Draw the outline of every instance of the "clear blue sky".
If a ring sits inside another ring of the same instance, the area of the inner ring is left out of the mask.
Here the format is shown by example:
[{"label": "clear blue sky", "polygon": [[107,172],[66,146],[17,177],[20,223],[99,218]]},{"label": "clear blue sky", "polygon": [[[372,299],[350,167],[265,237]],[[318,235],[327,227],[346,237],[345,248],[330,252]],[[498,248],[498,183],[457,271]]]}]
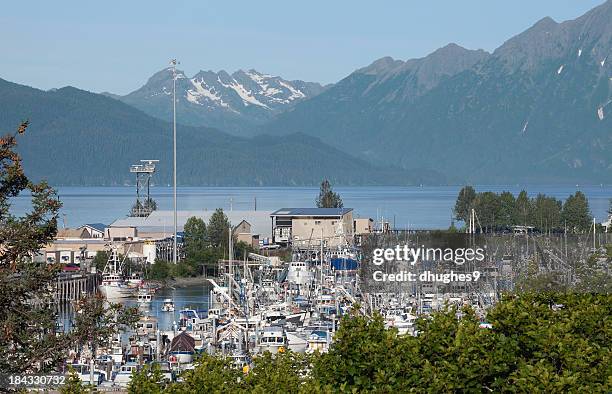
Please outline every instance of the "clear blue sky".
[{"label": "clear blue sky", "polygon": [[123,94],[140,87],[151,74],[163,68],[171,57],[177,57],[189,76],[202,69],[233,71],[250,68],[291,79],[299,79],[329,83],[337,80],[383,56],[405,59],[421,57],[452,41],[471,49],[481,48],[490,51],[545,16],[561,21],[575,18],[604,0],[396,0],[362,1],[358,0],[250,1],[114,1],[40,1],[20,0],[3,2],[0,6],[0,78],[45,89],[70,85],[97,92],[106,91]]}]

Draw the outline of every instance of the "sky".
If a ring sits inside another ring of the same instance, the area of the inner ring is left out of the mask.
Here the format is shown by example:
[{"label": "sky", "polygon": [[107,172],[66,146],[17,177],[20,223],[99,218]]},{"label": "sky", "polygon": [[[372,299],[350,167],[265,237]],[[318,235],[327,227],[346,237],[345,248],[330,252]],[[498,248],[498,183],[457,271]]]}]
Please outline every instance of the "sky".
[{"label": "sky", "polygon": [[0,4],[0,78],[43,89],[55,88],[69,85],[95,92],[107,91],[118,94],[126,94],[142,86],[151,75],[167,66],[170,59],[177,58],[181,63],[179,67],[190,76],[201,70],[225,70],[252,69],[290,79],[332,83],[384,56],[405,60],[424,56],[451,42],[472,49],[493,50],[508,39],[526,29],[545,16],[561,21],[576,18],[604,0],[419,0],[389,0],[367,1],[356,0],[258,1],[157,1],[114,1],[41,1],[19,0]]}]

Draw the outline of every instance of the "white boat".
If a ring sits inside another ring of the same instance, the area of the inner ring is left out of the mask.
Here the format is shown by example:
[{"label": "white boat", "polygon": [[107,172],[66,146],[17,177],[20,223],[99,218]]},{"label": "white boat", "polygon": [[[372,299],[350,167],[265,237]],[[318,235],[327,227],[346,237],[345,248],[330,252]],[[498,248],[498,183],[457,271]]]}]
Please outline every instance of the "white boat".
[{"label": "white boat", "polygon": [[412,314],[401,309],[391,309],[386,312],[385,317],[385,328],[396,328],[398,331],[398,335],[402,335],[406,334],[413,335],[414,333],[414,325],[416,321],[416,316],[412,315]]},{"label": "white boat", "polygon": [[81,381],[84,385],[93,383],[94,386],[99,386],[104,380],[104,374],[94,369],[93,374],[91,371],[91,366],[87,364],[73,364],[70,366],[72,370],[74,370]]},{"label": "white boat", "polygon": [[[259,352],[264,353],[262,352],[268,351],[273,354],[275,354],[281,351],[281,352],[287,349],[287,337],[282,327],[276,326],[270,326],[265,328],[259,340],[258,347]],[[279,350],[282,348],[283,350]]]},{"label": "white boat", "polygon": [[326,353],[329,349],[330,341],[330,332],[321,330],[317,330],[311,332],[308,338],[306,352],[311,354],[317,352],[322,353]]},{"label": "white boat", "polygon": [[164,312],[174,312],[175,310],[175,306],[172,300],[173,299],[167,298],[166,300],[165,298],[161,307],[161,311]]},{"label": "white boat", "polygon": [[140,318],[136,323],[136,335],[142,336],[155,335],[158,329],[158,322],[156,317],[152,316],[145,315]]},{"label": "white boat", "polygon": [[129,287],[125,282],[119,275],[113,274],[103,274],[101,283],[99,287],[100,292],[108,299],[115,299],[128,298],[134,296],[134,289]]},{"label": "white boat", "polygon": [[115,374],[114,383],[121,387],[127,387],[132,377],[132,374],[140,369],[138,364],[134,362],[128,362],[120,367],[119,371]]},{"label": "white boat", "polygon": [[139,287],[144,283],[144,280],[141,273],[132,273],[127,279],[128,284],[130,287],[134,287],[138,288]]},{"label": "white boat", "polygon": [[297,262],[290,262],[288,266],[287,275],[286,280],[299,286],[305,286],[311,284],[313,277],[313,273],[310,269],[308,263],[296,261]]},{"label": "white boat", "polygon": [[148,304],[152,302],[152,296],[149,292],[140,290],[137,295],[137,299],[139,304]]},{"label": "white boat", "polygon": [[133,296],[136,289],[130,287],[123,277],[122,274],[122,263],[118,260],[117,247],[112,245],[110,255],[103,272],[101,284],[98,286],[99,290],[106,298],[111,300],[115,299],[128,298]]}]

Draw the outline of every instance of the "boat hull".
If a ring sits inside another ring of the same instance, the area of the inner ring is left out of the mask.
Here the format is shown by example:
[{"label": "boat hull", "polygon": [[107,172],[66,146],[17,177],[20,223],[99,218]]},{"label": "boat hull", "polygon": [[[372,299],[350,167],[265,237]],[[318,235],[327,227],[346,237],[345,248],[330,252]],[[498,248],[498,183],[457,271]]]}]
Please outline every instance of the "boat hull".
[{"label": "boat hull", "polygon": [[108,299],[116,299],[129,298],[134,296],[134,289],[124,287],[108,285],[99,285],[99,291]]}]

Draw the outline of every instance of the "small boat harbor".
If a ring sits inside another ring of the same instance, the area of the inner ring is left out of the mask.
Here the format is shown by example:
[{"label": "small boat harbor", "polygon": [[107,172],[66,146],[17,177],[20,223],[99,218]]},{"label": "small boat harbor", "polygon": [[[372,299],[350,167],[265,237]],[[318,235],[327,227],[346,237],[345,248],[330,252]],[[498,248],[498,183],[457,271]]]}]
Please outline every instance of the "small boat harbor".
[{"label": "small boat harbor", "polygon": [[[449,305],[472,306],[484,329],[491,327],[486,320],[486,312],[512,284],[513,270],[519,269],[537,253],[545,263],[565,264],[562,251],[568,249],[562,238],[541,248],[532,236],[524,232],[488,238],[489,253],[478,269],[482,271],[481,285],[421,283],[374,286],[366,280],[372,265],[369,244],[374,239],[383,240],[386,247],[403,244],[421,247],[428,232],[398,231],[383,221],[375,227],[373,219],[353,219],[351,209],[286,209],[264,214],[273,219],[270,240],[258,240],[249,222],[233,219],[229,229],[227,258],[218,260],[214,269],[205,269],[202,276],[190,279],[190,290],[197,289],[188,301],[181,297],[181,289],[144,278],[143,273],[126,270],[130,258],[142,259],[145,255],[144,267],[149,266],[145,253],[130,253],[135,243],[155,244],[146,238],[144,230],[151,227],[112,227],[104,232],[108,258],[102,271],[86,273],[64,273],[62,288],[56,292],[58,305],[74,303],[82,296],[94,293],[102,295],[109,302],[138,307],[141,316],[133,329],[110,338],[96,349],[76,348],[66,355],[64,373],[74,369],[84,384],[92,384],[100,390],[121,391],[127,388],[133,373],[149,365],[158,365],[166,380],[177,381],[183,371],[193,369],[199,355],[206,354],[229,357],[235,366],[248,373],[254,358],[265,352],[325,353],[329,350],[343,317],[349,313],[366,315],[381,314],[387,328],[396,329],[399,335],[418,335],[416,320]],[[239,237],[258,247],[236,259],[233,245]],[[152,251],[164,255],[167,243],[159,243]],[[133,237],[118,239],[111,234],[125,234],[127,229]],[[248,217],[249,213],[233,211],[234,217]],[[47,257],[60,255],[57,251],[47,251]],[[136,218],[141,221],[151,220],[153,213],[147,218]],[[432,267],[437,261],[425,261]],[[468,241],[471,234],[461,234]],[[70,329],[67,323],[61,329]]]}]

